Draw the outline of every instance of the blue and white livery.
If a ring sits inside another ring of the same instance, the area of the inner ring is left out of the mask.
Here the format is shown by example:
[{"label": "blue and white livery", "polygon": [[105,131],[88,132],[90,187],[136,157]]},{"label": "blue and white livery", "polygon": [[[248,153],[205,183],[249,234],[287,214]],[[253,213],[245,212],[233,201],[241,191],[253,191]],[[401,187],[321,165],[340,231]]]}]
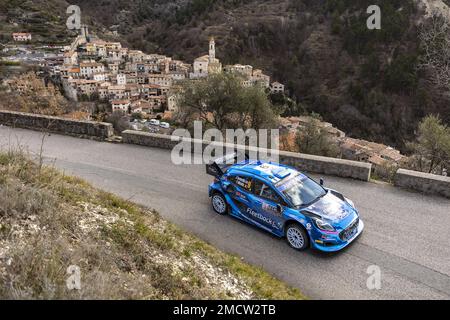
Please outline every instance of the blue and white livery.
[{"label": "blue and white livery", "polygon": [[211,199],[213,209],[220,214],[229,214],[267,231],[279,237],[285,237],[290,246],[298,250],[303,250],[310,247],[323,251],[332,252],[341,250],[357,238],[363,231],[364,225],[353,202],[335,190],[323,188],[323,181],[317,183],[306,175],[288,166],[268,162],[247,160],[234,164],[227,164],[238,158],[236,153],[217,160],[207,166],[207,173],[214,176],[215,180],[209,187],[209,195]]}]

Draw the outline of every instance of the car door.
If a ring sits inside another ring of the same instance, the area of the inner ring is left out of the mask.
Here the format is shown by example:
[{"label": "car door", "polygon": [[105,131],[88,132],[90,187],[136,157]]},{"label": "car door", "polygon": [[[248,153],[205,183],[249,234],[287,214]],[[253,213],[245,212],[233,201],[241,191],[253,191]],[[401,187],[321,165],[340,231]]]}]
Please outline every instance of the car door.
[{"label": "car door", "polygon": [[240,218],[245,217],[245,213],[251,205],[249,200],[249,196],[253,189],[253,180],[251,177],[242,175],[235,175],[233,176],[229,176],[228,179],[231,184],[231,188],[229,188],[228,194],[231,198],[233,202],[234,207],[233,208],[233,215],[239,216]]},{"label": "car door", "polygon": [[[282,234],[284,222],[283,212],[286,206],[284,201],[273,188],[264,182],[254,178],[252,195],[248,196],[252,211],[248,213],[257,225],[258,224],[269,231],[278,234]],[[280,212],[278,205],[280,205],[282,209]]]}]

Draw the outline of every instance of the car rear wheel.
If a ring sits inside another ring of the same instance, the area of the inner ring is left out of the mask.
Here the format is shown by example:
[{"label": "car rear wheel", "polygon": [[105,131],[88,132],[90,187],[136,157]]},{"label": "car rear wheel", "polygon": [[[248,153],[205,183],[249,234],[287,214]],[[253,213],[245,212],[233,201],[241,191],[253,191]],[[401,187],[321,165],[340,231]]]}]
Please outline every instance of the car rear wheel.
[{"label": "car rear wheel", "polygon": [[297,224],[291,224],[287,227],[286,232],[286,237],[287,241],[291,247],[297,250],[301,251],[306,249],[309,245],[309,238],[306,232],[302,227]]},{"label": "car rear wheel", "polygon": [[212,206],[215,212],[221,215],[223,215],[227,214],[228,208],[227,202],[226,201],[223,195],[219,193],[215,193],[212,197],[211,202],[212,200]]}]

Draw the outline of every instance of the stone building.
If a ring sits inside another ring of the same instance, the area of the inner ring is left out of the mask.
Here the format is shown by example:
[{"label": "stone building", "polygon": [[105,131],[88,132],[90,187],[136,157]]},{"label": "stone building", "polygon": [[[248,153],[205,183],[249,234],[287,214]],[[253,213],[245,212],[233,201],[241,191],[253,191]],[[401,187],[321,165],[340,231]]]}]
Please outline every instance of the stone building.
[{"label": "stone building", "polygon": [[278,82],[273,82],[270,86],[271,93],[284,93],[285,89],[285,86],[282,84]]},{"label": "stone building", "polygon": [[209,54],[200,57],[194,60],[193,71],[190,75],[190,78],[196,79],[206,77],[210,74],[213,74],[222,72],[222,65],[219,59],[216,58],[215,41],[213,37],[211,37],[209,43]]},{"label": "stone building", "polygon": [[12,36],[13,40],[16,41],[21,42],[30,41],[32,39],[32,35],[29,33],[13,33]]}]

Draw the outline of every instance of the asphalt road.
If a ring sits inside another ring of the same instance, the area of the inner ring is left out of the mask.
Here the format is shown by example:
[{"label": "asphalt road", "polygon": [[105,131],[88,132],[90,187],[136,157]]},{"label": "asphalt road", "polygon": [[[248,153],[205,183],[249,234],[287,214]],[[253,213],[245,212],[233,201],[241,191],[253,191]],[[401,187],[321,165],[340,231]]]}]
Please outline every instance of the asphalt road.
[{"label": "asphalt road", "polygon": [[[450,299],[450,200],[402,190],[385,184],[371,183],[333,177],[325,177],[326,185],[340,191],[353,200],[359,209],[366,226],[364,233],[357,241],[340,253],[324,254],[315,251],[297,252],[289,248],[285,242],[235,219],[216,215],[212,211],[206,189],[212,178],[204,173],[204,166],[185,165],[176,166],[171,163],[169,151],[129,145],[104,143],[51,134],[44,139],[44,154],[46,161],[68,173],[82,177],[99,187],[136,202],[158,210],[165,218],[223,250],[239,255],[247,262],[260,266],[277,277],[298,288],[313,299]],[[34,154],[39,151],[43,135],[38,132],[0,127],[0,148],[21,147]],[[373,265],[379,266],[381,271],[381,290],[371,290],[367,289],[367,268]]]}]

